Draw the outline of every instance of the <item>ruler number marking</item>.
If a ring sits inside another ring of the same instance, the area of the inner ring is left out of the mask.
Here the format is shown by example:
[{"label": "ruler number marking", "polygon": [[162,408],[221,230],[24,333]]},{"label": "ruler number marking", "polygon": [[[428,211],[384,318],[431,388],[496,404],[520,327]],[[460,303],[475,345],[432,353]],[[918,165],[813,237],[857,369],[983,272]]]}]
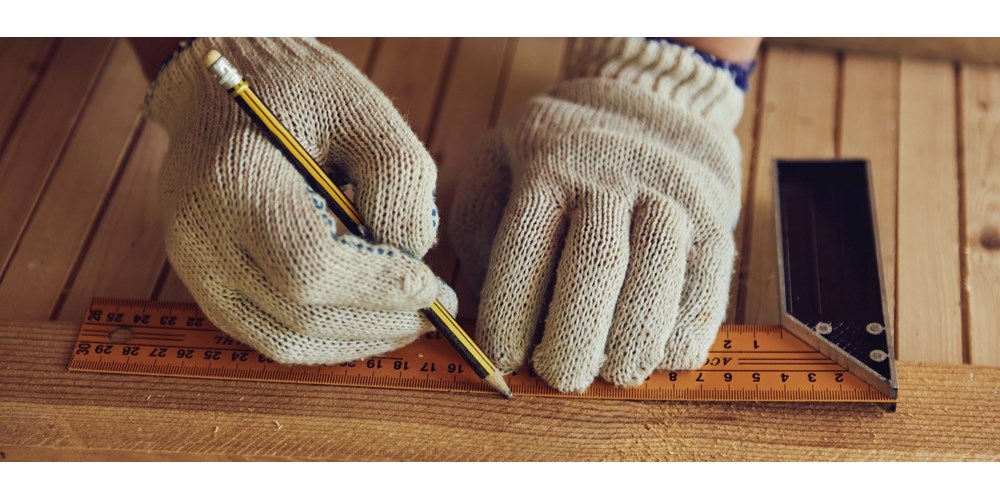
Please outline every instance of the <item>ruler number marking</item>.
[{"label": "ruler number marking", "polygon": [[[73,352],[70,369],[124,373],[139,373],[247,380],[261,380],[375,387],[402,387],[442,391],[490,392],[452,353],[439,332],[429,332],[405,349],[387,355],[333,365],[304,367],[281,365],[220,332],[192,305],[123,300],[95,300],[89,309]],[[794,336],[785,337],[779,327],[740,325],[723,328],[703,368],[693,371],[656,372],[637,387],[624,390],[598,380],[584,397],[629,399],[734,400],[884,400],[881,395],[819,353],[812,351]],[[530,365],[510,374],[508,381],[517,393],[559,396],[538,377]],[[111,335],[114,330],[134,332],[129,338]]]}]

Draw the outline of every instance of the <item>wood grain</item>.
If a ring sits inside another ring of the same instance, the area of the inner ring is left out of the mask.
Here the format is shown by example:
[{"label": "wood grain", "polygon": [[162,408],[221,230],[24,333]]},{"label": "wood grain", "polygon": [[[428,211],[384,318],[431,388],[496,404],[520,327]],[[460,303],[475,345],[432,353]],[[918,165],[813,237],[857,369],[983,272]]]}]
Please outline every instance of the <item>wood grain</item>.
[{"label": "wood grain", "polygon": [[854,54],[844,56],[840,108],[839,155],[846,158],[863,158],[870,161],[872,187],[875,198],[880,250],[882,261],[885,291],[891,324],[895,326],[896,244],[896,206],[898,161],[897,154],[899,131],[899,59],[888,57]]},{"label": "wood grain", "polygon": [[[62,41],[50,64],[51,69],[32,96],[0,159],[0,277],[1,279],[11,256],[50,173],[55,166],[109,52],[112,41],[107,39],[68,39]],[[65,82],[74,82],[71,86]]]},{"label": "wood grain", "polygon": [[[740,291],[747,278],[743,271],[741,261],[745,258],[744,249],[749,247],[746,228],[746,223],[749,213],[750,198],[749,189],[754,173],[755,151],[759,121],[760,99],[762,94],[760,73],[764,70],[758,68],[751,76],[748,90],[745,95],[743,113],[735,131],[740,143],[742,158],[742,170],[741,209],[738,223],[734,231],[734,239],[736,246],[736,259],[734,263],[734,272],[730,286],[729,303],[727,307],[727,314],[725,322],[730,323],[740,322],[742,318],[737,318]],[[764,58],[763,51],[758,57]]]},{"label": "wood grain", "polygon": [[118,42],[115,47],[59,162],[39,199],[32,219],[25,229],[0,284],[0,318],[48,319],[77,260],[79,250],[84,244],[120,163],[122,154],[126,151],[139,119],[139,111],[147,84],[135,55],[125,42]]},{"label": "wood grain", "polygon": [[836,460],[1000,460],[1000,428],[990,423],[1000,420],[1000,368],[899,363],[901,394],[897,413],[890,414],[867,404],[660,403],[519,397],[511,402],[493,396],[68,372],[66,368],[76,333],[76,325],[53,323],[1,323],[0,342],[0,449],[8,460],[69,460],[85,458],[107,460],[314,460]]},{"label": "wood grain", "polygon": [[1000,68],[965,65],[961,68],[962,144],[962,156],[963,176],[961,181],[965,188],[962,210],[965,223],[965,239],[963,243],[966,265],[964,272],[968,304],[968,350],[971,363],[1000,366],[1000,267]]},{"label": "wood grain", "polygon": [[168,262],[164,266],[163,272],[159,288],[155,289],[151,292],[151,298],[163,301],[190,302],[195,302],[193,297]]},{"label": "wood grain", "polygon": [[93,297],[145,297],[160,275],[165,257],[158,185],[160,168],[166,151],[168,140],[166,132],[156,124],[147,122],[142,128],[123,168],[123,172],[97,225],[96,231],[88,246],[73,278],[67,284],[69,291],[65,299],[53,313],[52,319],[79,321]]},{"label": "wood grain", "polygon": [[897,278],[897,357],[901,360],[952,363],[962,363],[963,357],[959,252],[958,156],[956,140],[956,93],[954,68],[951,64],[903,58],[900,69],[898,231]]},{"label": "wood grain", "polygon": [[508,43],[504,38],[469,38],[460,41],[451,72],[445,86],[444,96],[434,129],[429,149],[438,166],[437,192],[436,199],[442,225],[439,229],[437,246],[426,256],[425,261],[438,276],[454,286],[457,258],[453,248],[452,237],[446,230],[453,196],[459,178],[470,162],[475,149],[490,125],[499,80]]},{"label": "wood grain", "polygon": [[365,38],[319,38],[319,41],[333,49],[346,58],[360,70],[365,73],[368,64],[376,45],[376,40],[373,38]]},{"label": "wood grain", "polygon": [[[907,60],[898,65],[889,58],[848,54],[844,58],[839,106],[836,54],[771,45],[758,72],[760,101],[754,169],[746,178],[747,206],[739,307],[742,321],[772,322],[777,302],[774,287],[771,164],[775,157],[867,156],[873,163],[884,260],[890,260],[886,212],[898,203],[896,252],[901,398],[898,414],[886,414],[867,405],[644,403],[523,398],[508,403],[491,397],[384,390],[72,373],[65,371],[79,319],[72,311],[88,300],[85,288],[117,290],[126,284],[100,276],[122,254],[141,267],[140,248],[151,248],[152,235],[136,233],[150,200],[126,201],[152,189],[149,173],[156,147],[145,146],[147,126],[114,181],[123,143],[84,154],[84,119],[93,124],[99,95],[103,114],[131,117],[115,107],[131,106],[123,96],[113,100],[95,86],[110,52],[110,40],[59,40],[46,56],[41,45],[10,53],[11,41],[0,40],[0,64],[0,84],[7,92],[0,101],[0,138],[7,143],[0,155],[0,274],[16,245],[50,244],[34,256],[63,269],[61,279],[39,279],[48,305],[9,309],[36,285],[31,273],[15,272],[16,283],[0,275],[4,312],[15,318],[44,318],[68,276],[74,277],[59,316],[75,323],[2,323],[0,333],[0,460],[472,460],[484,458],[511,460],[1000,460],[1000,432],[992,423],[1000,418],[1000,369],[916,363],[922,359],[962,363],[962,284],[967,287],[966,363],[1000,365],[997,327],[999,310],[997,155],[1000,88],[996,68],[964,66],[956,89],[954,65]],[[510,40],[494,84],[489,82],[495,60],[474,61],[472,46],[496,48],[493,41],[335,39],[327,42],[356,64],[370,68],[441,161],[444,180],[462,160],[450,151],[466,150],[482,115],[476,103],[494,85],[492,119],[510,115],[520,104],[560,77],[568,41],[557,39]],[[90,209],[63,211],[47,209],[72,183],[100,193],[115,185],[114,197],[84,202]],[[64,227],[66,216],[95,222],[83,237],[27,236],[47,226]],[[192,300],[172,272],[160,278],[160,298]],[[96,173],[94,180],[60,176],[67,166]],[[745,149],[751,123],[743,121],[738,132]],[[122,218],[128,203],[140,203],[132,219]],[[113,246],[112,232],[136,247]],[[482,75],[457,75],[461,68],[481,68]],[[375,54],[381,47],[391,54],[384,60]],[[878,167],[896,162],[898,171]]]},{"label": "wood grain", "polygon": [[29,99],[47,65],[55,41],[50,38],[9,38],[0,40],[0,89],[4,89],[0,96],[0,152],[2,152],[5,140],[18,119],[25,104]]},{"label": "wood grain", "polygon": [[501,121],[517,111],[519,107],[532,97],[543,91],[549,86],[558,81],[564,70],[565,65],[564,61],[569,49],[567,40],[559,38],[521,38],[515,40],[514,54],[508,79],[505,83],[503,95],[495,121]]},{"label": "wood grain", "polygon": [[1000,63],[1000,38],[967,37],[955,38],[929,37],[838,37],[834,38],[822,37],[801,37],[797,38],[765,38],[765,44],[805,47],[820,47],[830,49],[839,49],[888,55],[904,55],[995,64]]},{"label": "wood grain", "polygon": [[796,51],[781,47],[774,47],[766,50],[763,75],[763,90],[759,141],[749,196],[751,200],[747,216],[749,223],[749,236],[741,264],[741,274],[746,276],[740,295],[741,306],[738,318],[747,323],[778,324],[779,316],[772,178],[774,160],[800,158],[831,158],[835,156],[835,136],[838,65],[835,53],[815,51]]},{"label": "wood grain", "polygon": [[382,40],[377,57],[371,72],[370,78],[394,103],[420,139],[427,142],[434,124],[434,116],[440,101],[440,93],[453,41],[449,39],[439,38],[389,38]]}]

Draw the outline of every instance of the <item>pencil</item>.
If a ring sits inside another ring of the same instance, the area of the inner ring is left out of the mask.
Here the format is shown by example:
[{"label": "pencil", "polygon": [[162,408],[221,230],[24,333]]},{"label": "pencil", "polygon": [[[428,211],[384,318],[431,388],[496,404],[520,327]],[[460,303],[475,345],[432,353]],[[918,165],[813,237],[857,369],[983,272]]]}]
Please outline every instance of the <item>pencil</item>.
[{"label": "pencil", "polygon": [[[345,195],[301,145],[269,110],[244,79],[238,69],[217,51],[213,49],[206,54],[204,60],[205,65],[263,133],[277,146],[312,188],[324,196],[333,212],[351,233],[370,241],[371,234],[364,224],[358,211],[349,198]],[[451,344],[476,374],[497,391],[509,399],[513,395],[498,369],[441,303],[436,299],[434,305],[420,311]]]}]

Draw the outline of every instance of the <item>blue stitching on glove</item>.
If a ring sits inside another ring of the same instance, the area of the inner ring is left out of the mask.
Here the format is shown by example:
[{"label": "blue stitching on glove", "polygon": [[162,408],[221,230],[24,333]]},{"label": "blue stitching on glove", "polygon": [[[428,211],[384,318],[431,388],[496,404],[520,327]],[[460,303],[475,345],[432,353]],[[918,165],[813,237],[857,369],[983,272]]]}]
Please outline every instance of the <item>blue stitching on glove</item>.
[{"label": "blue stitching on glove", "polygon": [[[326,200],[310,187],[306,186],[306,192],[309,193],[312,204],[319,212],[325,223],[329,227],[333,227],[329,234],[333,239],[347,245],[351,245],[352,243],[348,238],[340,236],[336,232],[336,225],[332,218],[330,217]],[[358,250],[365,250],[373,255],[377,250],[377,254],[392,257],[396,255],[393,251],[374,247],[366,243],[353,243]],[[402,256],[415,260],[419,260],[403,252]],[[434,214],[436,214],[436,209],[433,210]]]}]

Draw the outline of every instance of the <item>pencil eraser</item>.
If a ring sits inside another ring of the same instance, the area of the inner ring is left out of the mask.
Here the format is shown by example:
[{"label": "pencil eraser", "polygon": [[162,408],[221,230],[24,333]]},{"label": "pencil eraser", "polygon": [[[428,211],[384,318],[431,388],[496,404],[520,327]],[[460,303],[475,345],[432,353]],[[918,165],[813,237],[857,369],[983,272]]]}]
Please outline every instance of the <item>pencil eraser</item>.
[{"label": "pencil eraser", "polygon": [[203,60],[205,67],[209,67],[222,57],[220,53],[217,50],[213,49],[206,53]]}]

